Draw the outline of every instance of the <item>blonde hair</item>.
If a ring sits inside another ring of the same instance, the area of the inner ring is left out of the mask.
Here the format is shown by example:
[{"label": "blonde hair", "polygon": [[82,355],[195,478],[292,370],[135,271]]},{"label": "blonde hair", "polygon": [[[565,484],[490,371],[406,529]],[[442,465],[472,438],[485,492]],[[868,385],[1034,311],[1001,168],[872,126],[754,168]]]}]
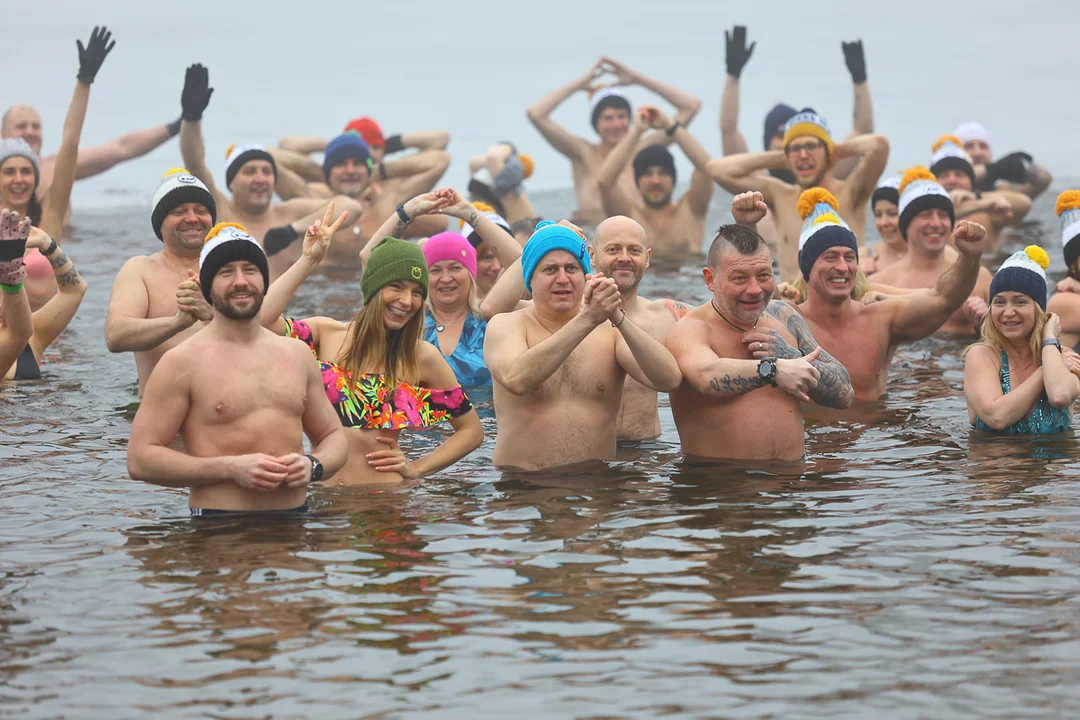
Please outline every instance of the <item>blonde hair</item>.
[{"label": "blonde hair", "polygon": [[[471,314],[477,318],[481,317],[479,306],[479,301],[477,295],[477,287],[475,278],[470,273],[469,278],[469,286],[467,296],[467,305]],[[434,287],[431,287],[425,300],[425,308],[435,313],[435,309],[432,300]]]},{"label": "blonde hair", "polygon": [[[991,311],[987,310],[980,327],[980,340],[966,347],[962,353],[961,357],[965,357],[968,351],[977,346],[987,346],[999,355],[1005,348],[1005,342],[992,320]],[[1029,342],[1036,369],[1041,366],[1041,344],[1043,331],[1047,322],[1047,314],[1038,304],[1032,301],[1035,309],[1035,322]]]},{"label": "blonde hair", "polygon": [[342,355],[336,362],[349,373],[349,385],[355,393],[358,378],[367,373],[381,373],[387,375],[392,387],[400,382],[415,385],[420,383],[418,351],[422,336],[424,313],[419,311],[399,330],[388,331],[385,322],[386,306],[381,287],[370,300],[356,315],[351,322]]},{"label": "blonde hair", "polygon": [[[855,275],[853,289],[851,294],[851,298],[856,301],[861,301],[869,290],[869,282],[867,276],[861,268],[857,268]],[[807,296],[807,283],[801,274],[792,282],[792,286],[799,292],[799,297],[795,302],[798,304],[804,302]]]}]

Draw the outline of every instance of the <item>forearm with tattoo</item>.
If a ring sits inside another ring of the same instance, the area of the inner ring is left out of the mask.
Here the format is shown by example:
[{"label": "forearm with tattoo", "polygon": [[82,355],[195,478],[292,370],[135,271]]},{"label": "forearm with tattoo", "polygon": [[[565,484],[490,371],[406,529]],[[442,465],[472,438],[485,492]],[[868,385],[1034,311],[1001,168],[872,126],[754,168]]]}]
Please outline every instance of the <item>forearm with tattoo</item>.
[{"label": "forearm with tattoo", "polygon": [[749,378],[738,375],[725,374],[719,378],[715,377],[709,380],[709,385],[713,392],[720,395],[736,395],[745,393],[762,387],[766,384],[766,380],[758,374]]},{"label": "forearm with tattoo", "polygon": [[391,237],[397,239],[401,239],[406,229],[411,223],[403,220],[399,219],[390,233]]},{"label": "forearm with tattoo", "polygon": [[[77,285],[81,282],[81,277],[74,265],[66,255],[62,249],[58,247],[55,251],[46,256],[50,264],[54,270],[54,275],[59,286],[72,286]],[[57,272],[69,264],[70,268],[64,272]]]},{"label": "forearm with tattoo", "polygon": [[59,286],[77,286],[81,281],[81,277],[76,268],[73,265],[68,271],[56,275],[56,279]]},{"label": "forearm with tattoo", "polygon": [[[820,373],[817,387],[809,391],[808,395],[813,401],[822,406],[842,409],[850,406],[854,398],[854,393],[848,372],[842,364],[823,349],[817,360],[812,364]],[[792,347],[774,330],[769,331],[783,344],[774,344],[769,350],[775,352],[777,357],[797,357],[804,356],[815,350],[818,346],[805,320],[793,307],[784,302],[774,300],[767,306],[766,313],[781,322],[796,339],[798,350]],[[784,355],[778,353],[789,353]]]}]

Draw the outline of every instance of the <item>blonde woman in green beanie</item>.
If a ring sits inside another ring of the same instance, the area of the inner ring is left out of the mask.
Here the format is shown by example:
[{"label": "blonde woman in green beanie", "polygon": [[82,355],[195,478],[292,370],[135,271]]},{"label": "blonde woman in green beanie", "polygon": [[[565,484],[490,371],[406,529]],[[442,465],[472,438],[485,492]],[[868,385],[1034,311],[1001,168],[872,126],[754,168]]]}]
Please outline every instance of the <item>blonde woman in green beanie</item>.
[{"label": "blonde woman in green beanie", "polygon": [[[418,479],[456,463],[483,443],[483,431],[479,418],[439,349],[421,339],[424,319],[423,306],[428,290],[428,272],[424,256],[417,244],[388,237],[379,242],[371,252],[360,281],[365,304],[349,323],[326,317],[295,319],[281,316],[295,291],[323,260],[332,239],[347,213],[332,223],[333,202],[322,219],[309,228],[304,238],[301,258],[269,287],[261,314],[263,325],[280,334],[296,338],[308,344],[320,364],[325,390],[343,425],[349,428],[349,456],[344,468],[331,479],[334,486],[394,482]],[[401,431],[406,428],[424,428],[446,420],[455,429],[452,435],[428,455],[409,460],[397,444]]]}]

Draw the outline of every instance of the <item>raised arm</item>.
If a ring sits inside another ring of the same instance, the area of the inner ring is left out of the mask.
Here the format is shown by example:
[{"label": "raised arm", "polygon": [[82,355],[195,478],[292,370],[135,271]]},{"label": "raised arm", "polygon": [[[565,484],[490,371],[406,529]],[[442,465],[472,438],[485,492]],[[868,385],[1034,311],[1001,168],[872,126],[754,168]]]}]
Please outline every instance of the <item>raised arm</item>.
[{"label": "raised arm", "polygon": [[[277,148],[267,148],[268,152],[275,158],[276,168],[275,192],[285,201],[297,198],[308,198],[317,197],[303,177],[291,168],[290,163],[285,163],[285,157],[292,154]],[[320,181],[322,180],[320,172]]]},{"label": "raised arm", "polygon": [[619,333],[619,337],[616,342],[616,358],[625,372],[642,384],[660,392],[670,392],[678,388],[682,380],[682,374],[674,357],[665,345],[633,322],[624,311],[617,314],[613,321]]},{"label": "raised arm", "polygon": [[4,377],[28,343],[33,333],[33,323],[28,298],[23,285],[26,274],[23,257],[30,228],[30,218],[20,218],[17,213],[5,209],[0,212],[0,320],[0,380]]},{"label": "raised arm", "polygon": [[525,396],[535,390],[560,368],[570,354],[604,319],[582,312],[549,337],[530,348],[527,343],[525,330],[521,317],[503,314],[493,317],[489,322],[485,337],[484,350],[485,361],[495,381],[517,396]]},{"label": "raised arm", "polygon": [[419,150],[445,150],[450,140],[450,135],[448,131],[440,130],[429,130],[427,131],[418,131],[390,136],[385,139],[385,152],[389,154],[411,148]]},{"label": "raised arm", "polygon": [[527,305],[529,301],[522,300],[526,292],[522,271],[520,257],[511,264],[505,268],[494,285],[485,297],[480,306],[481,317],[489,321],[498,314],[511,312]]},{"label": "raised arm", "polygon": [[856,136],[835,146],[836,162],[840,162],[847,158],[857,158],[857,164],[848,179],[845,190],[849,189],[854,207],[861,208],[868,202],[887,163],[890,149],[888,140],[882,135],[870,134]]},{"label": "raised arm", "polygon": [[384,177],[388,179],[403,178],[398,190],[397,202],[430,191],[444,174],[450,163],[450,154],[444,150],[427,150],[406,156],[387,164],[383,164]]},{"label": "raised arm", "polygon": [[453,202],[453,190],[441,189],[433,193],[425,193],[411,198],[403,203],[403,210],[409,220],[403,220],[396,211],[390,215],[369,239],[367,243],[360,253],[361,264],[365,265],[373,249],[386,237],[402,238],[406,230],[413,220],[421,216],[430,214],[447,207]]},{"label": "raised arm", "polygon": [[726,77],[720,105],[720,127],[722,151],[723,156],[749,152],[745,138],[738,129],[739,101],[739,81],[742,71],[749,59],[756,44],[746,45],[746,27],[737,25],[731,32],[725,30],[726,46]]},{"label": "raised arm", "polygon": [[631,160],[641,138],[650,127],[650,120],[653,113],[659,113],[659,109],[649,106],[643,106],[636,111],[631,128],[615,146],[607,156],[598,171],[596,176],[604,211],[608,216],[619,215],[631,215],[635,206],[634,200],[626,195],[618,181],[619,177]]},{"label": "raised arm", "polygon": [[602,57],[600,61],[607,66],[607,70],[617,76],[619,84],[626,85],[636,84],[657,94],[673,105],[676,109],[675,119],[684,125],[688,125],[700,110],[701,102],[698,98],[667,83],[662,82],[630,69],[623,64],[608,57]]},{"label": "raised arm", "polygon": [[979,276],[981,256],[985,248],[986,230],[979,224],[961,220],[955,229],[954,238],[959,252],[955,263],[940,276],[933,290],[922,290],[887,301],[896,307],[890,326],[890,334],[895,339],[903,341],[913,341],[927,337],[935,332],[948,321],[952,314],[963,305],[974,289]]},{"label": "raised arm", "polygon": [[572,161],[583,159],[588,143],[582,138],[572,134],[550,118],[551,113],[577,91],[589,91],[594,81],[604,72],[599,59],[584,75],[568,84],[549,93],[528,108],[526,112],[529,119],[536,128],[557,151]]},{"label": "raised arm", "polygon": [[36,358],[40,359],[43,353],[69,324],[80,306],[87,289],[87,285],[71,261],[60,247],[42,231],[38,230],[32,233],[26,246],[37,248],[48,260],[53,269],[58,286],[58,293],[48,300],[46,304],[33,314],[34,324],[34,333],[30,343]]},{"label": "raised arm", "polygon": [[707,166],[707,171],[711,178],[727,191],[736,194],[751,191],[760,191],[768,204],[772,206],[776,188],[784,186],[782,182],[765,174],[765,170],[786,168],[786,159],[783,151],[778,150],[759,153],[745,153],[712,159]]},{"label": "raised arm", "polygon": [[[1060,343],[1056,346],[1052,344],[1043,344],[1041,348],[1041,357],[1044,374],[1044,385],[1049,403],[1056,408],[1071,408],[1076,399],[1080,396],[1080,380],[1065,364]],[[1061,325],[1059,317],[1050,313],[1043,331],[1043,341],[1058,340],[1061,334]]]},{"label": "raised arm", "polygon": [[442,214],[462,220],[473,228],[479,236],[495,253],[502,267],[508,267],[521,257],[523,246],[509,233],[484,214],[479,211],[456,190],[448,190],[453,194],[448,201],[448,206],[440,210]]},{"label": "raised arm", "polygon": [[1020,386],[1013,385],[1009,393],[1003,393],[1000,385],[997,352],[982,344],[970,348],[965,357],[964,376],[964,396],[971,411],[989,427],[994,430],[1003,430],[1027,416],[1038,400],[1044,390],[1044,367],[1037,368]]},{"label": "raised arm", "polygon": [[293,136],[284,138],[279,141],[279,148],[295,153],[303,155],[309,155],[316,152],[324,152],[328,143],[328,139],[312,136]]},{"label": "raised arm", "polygon": [[[696,217],[703,217],[707,212],[713,189],[713,182],[708,173],[708,168],[711,158],[708,152],[692,133],[680,124],[671,136],[692,164],[694,169],[689,190],[684,196],[688,203],[692,214]],[[675,127],[668,124],[668,128]]]},{"label": "raised arm", "polygon": [[186,69],[185,83],[182,93],[182,119],[179,140],[181,154],[185,168],[204,183],[220,205],[226,200],[214,184],[213,175],[205,161],[205,150],[201,133],[201,119],[214,90],[208,86],[208,70],[200,64],[194,64]]},{"label": "raised arm", "polygon": [[195,324],[200,319],[192,312],[185,311],[180,305],[173,316],[147,318],[149,298],[142,270],[150,260],[140,257],[129,259],[118,273],[113,284],[107,315],[105,330],[106,345],[112,353],[149,351]]}]

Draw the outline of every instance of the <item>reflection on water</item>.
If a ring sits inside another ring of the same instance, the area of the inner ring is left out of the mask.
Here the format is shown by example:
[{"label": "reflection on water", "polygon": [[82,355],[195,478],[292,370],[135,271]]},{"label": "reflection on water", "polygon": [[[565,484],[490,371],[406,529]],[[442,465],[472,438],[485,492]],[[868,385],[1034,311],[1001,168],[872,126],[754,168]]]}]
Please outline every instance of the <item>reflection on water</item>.
[{"label": "reflection on water", "polygon": [[[887,397],[844,413],[808,411],[808,453],[804,467],[703,465],[681,456],[666,402],[658,441],[621,446],[617,463],[584,465],[557,473],[497,473],[490,466],[495,426],[490,394],[475,394],[489,440],[462,464],[411,489],[318,490],[309,515],[273,521],[187,519],[185,493],[130,482],[124,471],[125,444],[135,406],[135,372],[130,356],[108,356],[101,336],[111,276],[128,255],[155,249],[139,232],[106,243],[85,241],[71,246],[92,287],[75,326],[47,356],[48,382],[0,387],[0,502],[0,698],[13,714],[37,717],[410,717],[414,716],[649,717],[671,714],[734,717],[969,717],[975,715],[1062,717],[1076,714],[1080,645],[1076,601],[1080,594],[1077,441],[1071,437],[1029,442],[970,434],[960,390],[962,342],[934,338],[900,350]],[[355,270],[340,270],[301,289],[294,311],[349,316],[360,297]],[[645,294],[701,302],[701,275],[693,266],[648,278]],[[437,430],[411,435],[412,448],[432,447],[443,437]]]}]

